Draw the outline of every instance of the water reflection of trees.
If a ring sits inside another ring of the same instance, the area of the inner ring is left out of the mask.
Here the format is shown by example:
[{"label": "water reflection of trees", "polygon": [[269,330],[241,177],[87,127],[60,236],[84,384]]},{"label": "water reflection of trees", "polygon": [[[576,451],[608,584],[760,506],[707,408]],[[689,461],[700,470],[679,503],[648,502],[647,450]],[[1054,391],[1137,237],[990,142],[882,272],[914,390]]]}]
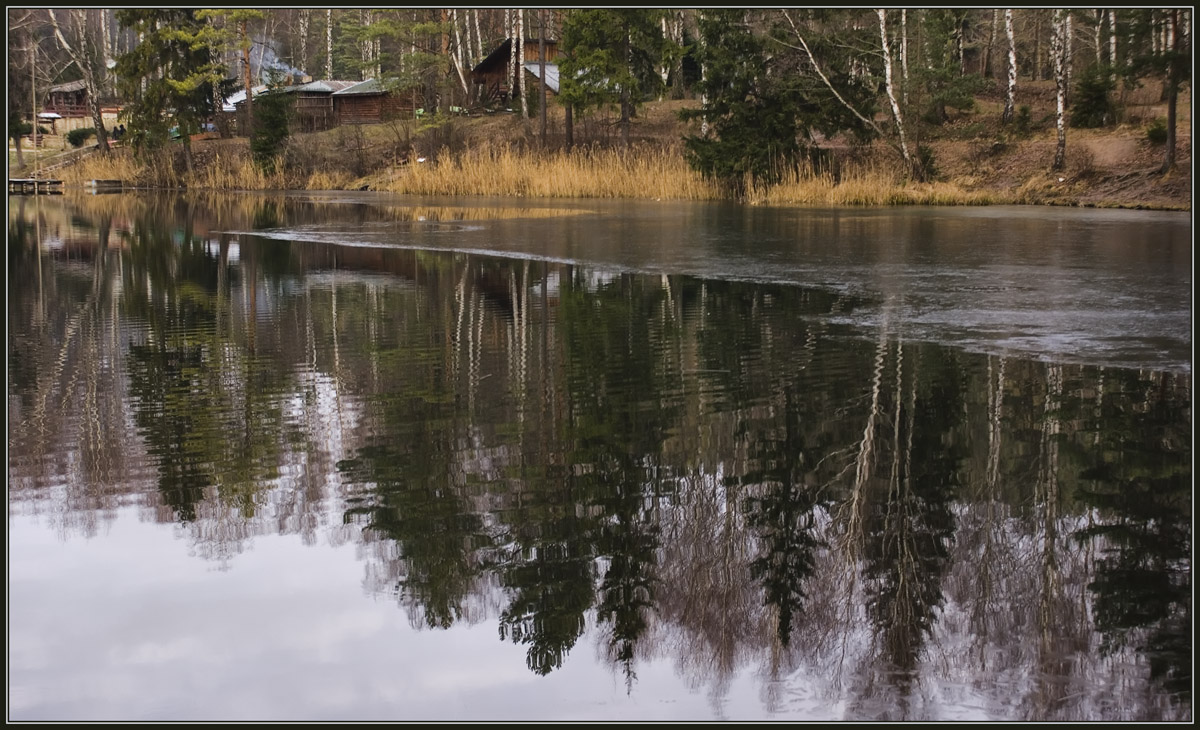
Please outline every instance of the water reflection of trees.
[{"label": "water reflection of trees", "polygon": [[[186,525],[200,555],[228,561],[256,535],[298,533],[314,544],[323,524],[332,540],[359,542],[369,591],[392,594],[415,626],[437,628],[495,619],[501,639],[525,645],[528,669],[543,675],[560,668],[587,632],[633,693],[640,663],[665,660],[719,707],[740,671],[762,677],[765,704],[783,709],[792,694],[843,701],[850,719],[935,718],[937,692],[972,695],[993,717],[1159,719],[1190,715],[1190,378],[982,357],[893,339],[884,325],[876,342],[854,338],[824,317],[856,306],[852,298],[791,287],[599,273],[586,268],[425,253],[303,245],[219,233],[221,228],[268,226],[296,215],[294,202],[218,211],[200,232],[174,201],[74,217],[26,210],[10,217],[10,296],[10,471],[17,504],[48,505],[33,495],[65,482],[64,527],[84,529],[99,511],[132,500]],[[77,463],[54,444],[79,443]]]}]

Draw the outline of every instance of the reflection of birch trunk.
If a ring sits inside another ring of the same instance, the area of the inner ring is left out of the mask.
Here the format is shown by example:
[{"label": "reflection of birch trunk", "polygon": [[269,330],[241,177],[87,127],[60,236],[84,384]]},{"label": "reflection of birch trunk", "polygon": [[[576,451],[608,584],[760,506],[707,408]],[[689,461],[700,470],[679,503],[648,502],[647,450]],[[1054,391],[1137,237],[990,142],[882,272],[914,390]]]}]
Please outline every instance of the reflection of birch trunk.
[{"label": "reflection of birch trunk", "polygon": [[981,668],[987,669],[987,646],[990,640],[989,626],[996,608],[993,601],[995,582],[993,571],[999,558],[996,540],[1000,519],[997,507],[1000,502],[999,484],[1002,438],[1003,405],[1006,359],[999,356],[994,385],[992,387],[994,359],[988,358],[988,446],[984,490],[978,501],[982,504],[984,514],[980,528],[982,543],[978,560],[974,567],[977,600],[972,603],[972,632],[976,638],[980,653],[979,657]]},{"label": "reflection of birch trunk", "polygon": [[1043,505],[1042,530],[1041,592],[1038,605],[1038,670],[1035,692],[1035,705],[1038,709],[1037,717],[1047,717],[1048,713],[1064,701],[1066,685],[1061,679],[1067,670],[1063,642],[1064,638],[1059,613],[1059,608],[1063,592],[1062,576],[1056,552],[1059,495],[1057,482],[1058,458],[1059,411],[1062,392],[1062,368],[1056,364],[1047,367],[1047,383],[1037,486],[1038,496]]},{"label": "reflection of birch trunk", "polygon": [[527,409],[526,395],[528,326],[528,296],[527,291],[528,261],[526,261],[519,280],[515,271],[510,271],[510,297],[513,308],[513,316],[510,331],[510,370],[515,387],[515,396],[518,406],[518,421],[523,427]]},{"label": "reflection of birch trunk", "polygon": [[855,463],[855,475],[848,499],[842,509],[845,514],[841,548],[843,556],[842,565],[846,595],[843,605],[845,613],[842,649],[842,660],[846,655],[854,613],[857,603],[854,597],[857,585],[858,568],[865,540],[863,529],[863,517],[866,485],[871,473],[874,457],[876,425],[879,418],[884,366],[887,349],[887,314],[881,326],[875,354],[870,405],[867,418]]}]

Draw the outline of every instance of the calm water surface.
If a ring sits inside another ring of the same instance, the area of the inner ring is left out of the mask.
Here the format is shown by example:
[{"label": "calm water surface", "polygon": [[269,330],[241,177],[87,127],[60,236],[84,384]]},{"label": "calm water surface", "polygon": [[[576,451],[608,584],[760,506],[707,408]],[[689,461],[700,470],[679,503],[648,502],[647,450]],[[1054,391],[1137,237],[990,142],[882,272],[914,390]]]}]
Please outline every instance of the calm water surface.
[{"label": "calm water surface", "polygon": [[9,720],[1191,720],[1192,234],[1189,214],[1012,208],[801,210],[710,204],[425,200],[369,195],[121,195],[8,199],[8,660]]}]

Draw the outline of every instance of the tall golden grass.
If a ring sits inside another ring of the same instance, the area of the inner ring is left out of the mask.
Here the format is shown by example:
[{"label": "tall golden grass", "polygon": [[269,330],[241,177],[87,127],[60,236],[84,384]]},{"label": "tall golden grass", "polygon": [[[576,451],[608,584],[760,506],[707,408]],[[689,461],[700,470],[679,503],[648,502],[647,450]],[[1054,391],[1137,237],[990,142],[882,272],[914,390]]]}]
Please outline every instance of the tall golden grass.
[{"label": "tall golden grass", "polygon": [[[627,151],[616,149],[577,149],[569,151],[543,151],[486,143],[453,156],[445,151],[434,161],[387,168],[369,179],[372,190],[427,196],[510,196],[528,198],[620,198],[674,200],[713,200],[725,197],[723,189],[690,168],[677,145],[638,145]],[[290,168],[282,157],[269,174],[253,163],[246,149],[225,147],[205,156],[191,173],[182,172],[177,150],[162,150],[153,157],[137,159],[129,150],[117,150],[108,156],[92,155],[62,170],[59,176],[67,185],[82,185],[92,179],[119,179],[153,187],[219,191],[346,190],[363,186],[349,172],[322,164],[318,170]],[[975,191],[953,182],[912,182],[897,168],[878,162],[846,162],[836,176],[826,168],[810,167],[787,173],[779,183],[767,186],[748,181],[746,201],[754,204],[820,206],[973,205],[1045,202],[1046,194],[1034,181],[1012,191]]]},{"label": "tall golden grass", "polygon": [[805,168],[786,174],[778,184],[767,186],[748,185],[748,202],[772,205],[837,206],[954,205],[988,205],[1016,202],[1015,196],[1006,196],[993,192],[973,191],[967,190],[952,182],[916,182],[909,180],[898,170],[871,163],[846,163],[838,176],[823,168]]},{"label": "tall golden grass", "polygon": [[689,167],[677,151],[658,146],[635,147],[628,150],[585,150],[538,152],[504,146],[489,146],[471,149],[458,156],[440,155],[438,162],[414,163],[392,170],[375,184],[376,189],[399,193],[421,195],[490,195],[551,198],[632,198],[674,200],[707,200],[721,197],[718,189]]}]

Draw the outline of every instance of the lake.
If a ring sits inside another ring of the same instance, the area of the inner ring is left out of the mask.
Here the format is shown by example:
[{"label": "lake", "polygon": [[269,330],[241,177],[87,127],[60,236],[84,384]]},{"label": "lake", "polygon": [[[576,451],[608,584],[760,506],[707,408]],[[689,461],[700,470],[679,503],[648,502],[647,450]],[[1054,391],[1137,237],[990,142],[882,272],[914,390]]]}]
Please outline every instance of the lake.
[{"label": "lake", "polygon": [[361,720],[422,721],[1191,721],[1192,234],[1190,213],[1001,207],[808,210],[705,203],[408,198],[367,193],[130,194],[8,197],[8,686],[10,721]]}]

